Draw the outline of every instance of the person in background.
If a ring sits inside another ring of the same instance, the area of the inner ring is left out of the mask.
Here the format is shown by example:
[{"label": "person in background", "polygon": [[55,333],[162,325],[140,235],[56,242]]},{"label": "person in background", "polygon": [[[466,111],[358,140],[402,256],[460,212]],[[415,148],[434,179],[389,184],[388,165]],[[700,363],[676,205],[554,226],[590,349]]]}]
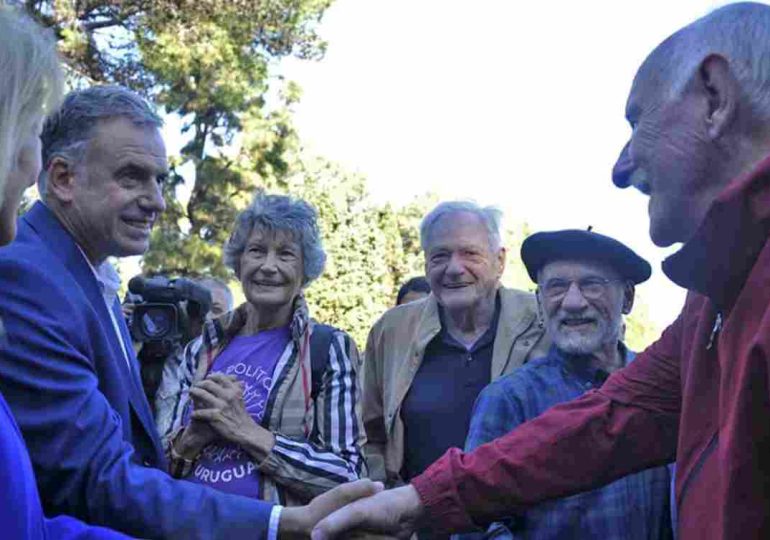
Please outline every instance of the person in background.
[{"label": "person in background", "polygon": [[[629,314],[633,307],[636,285],[647,280],[651,273],[650,265],[625,245],[604,235],[582,230],[565,230],[537,233],[524,240],[521,250],[521,257],[532,280],[538,285],[537,296],[553,345],[546,356],[532,360],[514,372],[492,383],[482,391],[475,405],[466,445],[467,452],[508,433],[520,425],[537,417],[556,404],[572,400],[594,388],[599,388],[610,374],[625,366],[634,359],[634,353],[626,348],[622,341],[623,316]],[[669,540],[672,536],[669,506],[669,472],[666,467],[656,467],[624,477],[598,489],[543,503],[490,526],[486,534],[476,533],[456,536],[456,540],[472,540],[482,538],[544,540],[570,539],[637,540]]]},{"label": "person in background", "polygon": [[[45,113],[56,106],[61,94],[62,76],[53,40],[25,15],[8,6],[0,5],[0,64],[4,73],[0,80],[0,245],[5,245],[14,238],[17,214],[24,190],[33,184],[40,171],[40,143],[39,136]],[[33,540],[97,539],[116,540],[129,537],[105,528],[89,526],[64,514],[48,520],[44,515],[32,465],[21,433],[2,394],[0,394],[0,507],[0,528],[3,538]],[[0,318],[0,355],[7,341]]]},{"label": "person in background", "polygon": [[411,278],[404,283],[399,289],[397,296],[396,304],[397,306],[426,298],[431,293],[430,285],[424,276],[417,276]]},{"label": "person in background", "polygon": [[[441,203],[424,217],[420,230],[421,244],[425,254],[426,275],[432,292],[426,300],[398,306],[386,312],[370,331],[364,365],[364,420],[369,441],[367,448],[373,478],[397,485],[414,477],[449,448],[464,443],[474,401],[480,392],[490,381],[513,371],[528,359],[543,355],[549,347],[538,317],[536,300],[533,294],[502,287],[499,281],[504,269],[506,252],[501,243],[499,227],[501,215],[497,209],[462,201]],[[429,531],[422,531],[420,536],[429,537]]]},{"label": "person in background", "polygon": [[223,280],[212,277],[204,277],[197,280],[199,284],[205,287],[210,291],[212,298],[212,303],[211,308],[207,315],[207,319],[212,319],[217,318],[226,313],[234,309],[234,299],[233,294],[229,287]]},{"label": "person in background", "polygon": [[360,411],[359,355],[354,342],[345,332],[312,320],[302,291],[323,273],[326,257],[322,244],[316,211],[305,201],[284,196],[258,193],[251,205],[239,215],[224,250],[225,261],[239,279],[247,302],[232,311],[205,324],[202,346],[196,360],[198,379],[189,392],[194,408],[190,414],[189,403],[180,421],[181,426],[170,438],[171,472],[176,476],[223,491],[295,506],[340,484],[360,478],[367,472],[362,452],[365,438]]}]

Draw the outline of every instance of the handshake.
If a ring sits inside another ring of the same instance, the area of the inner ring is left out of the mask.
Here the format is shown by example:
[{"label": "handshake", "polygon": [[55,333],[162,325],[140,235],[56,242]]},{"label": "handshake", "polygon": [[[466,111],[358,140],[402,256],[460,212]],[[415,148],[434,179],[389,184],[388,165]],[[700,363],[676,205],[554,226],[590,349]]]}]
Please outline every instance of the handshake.
[{"label": "handshake", "polygon": [[310,531],[312,540],[357,539],[409,538],[416,528],[424,510],[416,491],[411,485],[384,491],[381,483],[368,480],[359,480],[339,487],[317,497],[306,506],[300,507],[288,507],[283,510],[280,521],[279,538],[283,539],[304,538]]}]

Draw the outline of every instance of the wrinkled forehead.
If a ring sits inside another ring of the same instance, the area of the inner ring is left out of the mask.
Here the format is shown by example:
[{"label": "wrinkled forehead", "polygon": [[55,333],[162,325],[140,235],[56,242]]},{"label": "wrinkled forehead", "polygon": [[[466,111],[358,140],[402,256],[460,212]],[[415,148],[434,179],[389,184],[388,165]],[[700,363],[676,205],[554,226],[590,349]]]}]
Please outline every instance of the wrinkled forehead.
[{"label": "wrinkled forehead", "polygon": [[620,274],[610,265],[602,261],[588,257],[582,258],[553,260],[545,264],[540,270],[538,274],[538,282],[543,283],[552,279],[568,279],[572,280],[588,277],[599,277],[614,280],[621,278]]},{"label": "wrinkled forehead", "polygon": [[115,117],[99,121],[94,128],[92,136],[88,144],[87,155],[91,158],[98,156],[108,160],[117,166],[127,163],[131,163],[151,169],[158,174],[166,172],[168,168],[167,155],[164,141],[160,129],[155,126],[147,125],[139,125],[124,117]]},{"label": "wrinkled forehead", "polygon": [[650,68],[643,64],[637,72],[632,83],[631,88],[626,101],[625,116],[628,121],[635,121],[643,111],[659,101],[670,85],[661,81],[660,75]]},{"label": "wrinkled forehead", "polygon": [[287,229],[274,227],[269,224],[261,223],[258,221],[253,225],[248,242],[251,244],[255,243],[262,244],[291,245],[299,246],[299,241],[298,236],[294,231]]},{"label": "wrinkled forehead", "polygon": [[445,214],[436,219],[430,228],[427,240],[428,251],[438,248],[465,246],[473,246],[489,248],[489,232],[481,217],[470,212],[458,211]]},{"label": "wrinkled forehead", "polygon": [[684,74],[679,72],[685,68],[686,63],[681,62],[682,47],[688,35],[685,28],[675,33],[660,44],[647,56],[638,69],[633,80],[626,105],[626,118],[635,118],[641,110],[661,101],[667,96],[671,95],[678,78]]}]

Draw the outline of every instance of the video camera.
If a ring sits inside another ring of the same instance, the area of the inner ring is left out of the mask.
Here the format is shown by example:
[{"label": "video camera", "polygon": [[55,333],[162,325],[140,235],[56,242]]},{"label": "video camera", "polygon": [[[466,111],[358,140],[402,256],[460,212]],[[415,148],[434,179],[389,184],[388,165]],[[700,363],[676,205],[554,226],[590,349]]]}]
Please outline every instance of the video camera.
[{"label": "video camera", "polygon": [[133,340],[144,343],[163,343],[169,345],[175,342],[190,339],[190,320],[196,318],[202,319],[211,308],[212,300],[209,290],[191,280],[183,278],[171,279],[160,277],[147,278],[136,276],[130,280],[128,286],[130,293],[141,297],[141,302],[136,302],[129,324]]},{"label": "video camera", "polygon": [[145,278],[137,275],[129,281],[126,302],[133,305],[133,312],[128,322],[133,340],[142,344],[137,356],[139,360],[142,385],[149,402],[154,404],[156,394],[163,375],[163,366],[170,357],[179,362],[183,345],[194,338],[211,306],[212,300],[209,290],[191,280],[183,278],[171,279],[161,277]]}]

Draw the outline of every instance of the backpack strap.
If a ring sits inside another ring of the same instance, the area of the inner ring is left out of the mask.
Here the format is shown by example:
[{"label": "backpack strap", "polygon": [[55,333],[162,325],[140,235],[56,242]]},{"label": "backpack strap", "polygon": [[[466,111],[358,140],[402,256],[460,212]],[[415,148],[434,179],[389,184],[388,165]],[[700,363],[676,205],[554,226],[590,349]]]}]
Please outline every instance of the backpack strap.
[{"label": "backpack strap", "polygon": [[310,339],[311,380],[311,398],[315,401],[320,391],[324,373],[329,363],[329,353],[335,328],[331,326],[323,324],[314,324]]}]

